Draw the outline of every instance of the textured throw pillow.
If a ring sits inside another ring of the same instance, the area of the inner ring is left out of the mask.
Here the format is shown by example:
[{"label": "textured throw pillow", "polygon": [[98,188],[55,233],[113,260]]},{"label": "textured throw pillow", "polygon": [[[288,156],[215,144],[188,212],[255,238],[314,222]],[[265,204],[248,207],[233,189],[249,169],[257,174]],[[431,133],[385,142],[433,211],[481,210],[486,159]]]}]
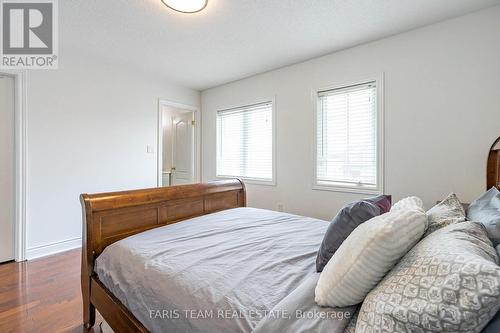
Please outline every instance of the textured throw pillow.
[{"label": "textured throw pillow", "polygon": [[392,202],[392,196],[390,195],[379,195],[379,196],[371,198],[365,199],[362,201],[366,201],[376,205],[380,210],[380,215],[389,212],[391,208]]},{"label": "textured throw pillow", "polygon": [[[498,310],[496,314],[490,321],[487,325],[481,332],[482,333],[496,333],[500,332],[500,309]],[[499,244],[496,248],[497,254],[500,261],[500,246]]]},{"label": "textured throw pillow", "polygon": [[321,272],[335,252],[336,252],[342,243],[358,225],[367,221],[376,216],[380,215],[380,209],[375,204],[365,201],[358,201],[353,203],[349,204],[342,208],[329,225],[317,254],[316,263],[316,268],[317,272]]},{"label": "textured throw pillow", "polygon": [[368,295],[362,305],[357,321],[356,332],[479,332],[495,314],[500,306],[500,269],[497,255],[483,228],[477,223],[465,222],[447,226],[433,233],[417,244],[387,275]]},{"label": "textured throw pillow", "polygon": [[413,196],[399,200],[391,209],[392,210],[417,210],[423,212],[424,212],[422,200],[420,198]]},{"label": "textured throw pillow", "polygon": [[451,193],[447,198],[427,211],[427,215],[429,220],[429,225],[424,237],[437,230],[448,225],[456,223],[466,221],[465,211],[461,203],[455,194]]},{"label": "textured throw pillow", "polygon": [[493,187],[471,203],[467,212],[467,220],[479,222],[483,224],[487,230],[488,235],[490,239],[495,245],[500,244],[500,191]]},{"label": "textured throw pillow", "polygon": [[357,227],[343,243],[325,267],[319,278],[315,291],[315,299],[318,305],[322,306],[341,307],[360,303],[368,293],[399,260],[420,239],[426,228],[427,220],[425,213],[417,210],[404,210],[400,209],[375,217]]}]

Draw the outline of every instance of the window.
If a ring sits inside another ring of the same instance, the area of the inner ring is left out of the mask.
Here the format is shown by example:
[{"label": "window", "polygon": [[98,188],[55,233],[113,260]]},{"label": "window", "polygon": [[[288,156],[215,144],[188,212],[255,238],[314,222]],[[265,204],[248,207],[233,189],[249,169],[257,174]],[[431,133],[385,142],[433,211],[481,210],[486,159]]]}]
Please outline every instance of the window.
[{"label": "window", "polygon": [[380,152],[378,139],[379,135],[378,123],[377,90],[376,81],[331,90],[319,91],[317,95],[317,125],[316,172],[315,187],[339,190],[354,190],[362,192],[381,192]]},{"label": "window", "polygon": [[273,157],[274,153],[273,124],[273,102],[267,102],[258,104],[219,111],[217,113],[217,177],[239,177],[247,180],[259,182],[270,183],[274,183],[274,172]]}]

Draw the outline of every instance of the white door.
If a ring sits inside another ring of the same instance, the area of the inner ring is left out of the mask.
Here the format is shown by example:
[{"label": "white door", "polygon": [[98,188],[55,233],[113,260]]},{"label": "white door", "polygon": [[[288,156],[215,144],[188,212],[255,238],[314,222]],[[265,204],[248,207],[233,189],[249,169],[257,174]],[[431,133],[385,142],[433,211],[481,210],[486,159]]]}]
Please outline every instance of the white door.
[{"label": "white door", "polygon": [[14,259],[14,232],[15,210],[15,164],[14,141],[14,79],[10,77],[0,75],[0,263]]},{"label": "white door", "polygon": [[194,182],[194,134],[193,115],[192,111],[187,113],[181,114],[173,118],[172,133],[173,140],[172,141],[173,146],[172,151],[173,155],[172,164],[172,185],[189,184]]}]

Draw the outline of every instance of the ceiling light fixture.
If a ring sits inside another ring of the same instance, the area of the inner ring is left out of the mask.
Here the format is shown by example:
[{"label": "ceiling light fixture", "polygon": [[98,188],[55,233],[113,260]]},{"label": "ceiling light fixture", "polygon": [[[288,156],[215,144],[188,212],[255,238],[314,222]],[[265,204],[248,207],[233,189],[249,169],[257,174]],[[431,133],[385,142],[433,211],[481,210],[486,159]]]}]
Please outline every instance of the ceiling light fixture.
[{"label": "ceiling light fixture", "polygon": [[194,13],[198,12],[202,10],[207,6],[208,0],[161,0],[166,6],[176,11],[183,13]]}]

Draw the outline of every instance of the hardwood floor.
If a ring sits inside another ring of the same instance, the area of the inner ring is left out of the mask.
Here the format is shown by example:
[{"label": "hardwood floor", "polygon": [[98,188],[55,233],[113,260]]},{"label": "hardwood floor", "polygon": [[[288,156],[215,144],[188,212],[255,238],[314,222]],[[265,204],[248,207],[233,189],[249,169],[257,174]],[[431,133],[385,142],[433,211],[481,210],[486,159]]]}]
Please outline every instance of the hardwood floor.
[{"label": "hardwood floor", "polygon": [[80,283],[80,250],[73,250],[67,252],[20,263],[11,262],[0,265],[0,333],[28,333],[63,332],[78,333],[85,332],[100,333],[99,324],[103,319],[98,315],[94,329],[88,331],[83,328],[82,321],[82,305]]}]

